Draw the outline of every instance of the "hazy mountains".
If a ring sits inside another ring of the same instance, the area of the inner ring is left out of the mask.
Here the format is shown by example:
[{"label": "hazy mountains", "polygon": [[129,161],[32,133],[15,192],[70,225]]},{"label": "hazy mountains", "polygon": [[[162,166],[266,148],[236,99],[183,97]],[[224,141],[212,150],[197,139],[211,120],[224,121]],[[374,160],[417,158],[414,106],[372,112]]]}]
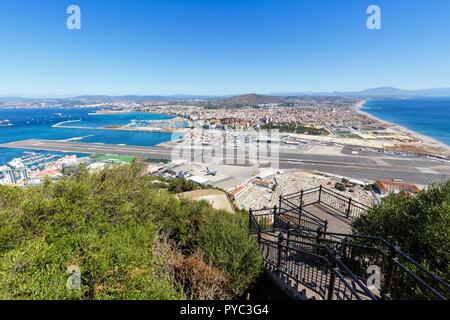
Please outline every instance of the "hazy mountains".
[{"label": "hazy mountains", "polygon": [[312,97],[335,98],[339,97],[346,98],[390,98],[425,97],[450,97],[450,88],[417,90],[405,90],[392,87],[379,87],[360,91],[350,92],[315,92],[277,93],[268,95],[254,94],[255,93],[249,94],[218,98],[210,98],[204,100],[213,100],[215,104],[232,105],[249,105],[268,104],[284,102],[288,101],[292,98],[299,97]]},{"label": "hazy mountains", "polygon": [[72,99],[77,100],[86,100],[91,101],[98,100],[108,102],[121,101],[134,102],[157,101],[169,101],[167,100],[176,101],[199,100],[206,100],[219,98],[214,96],[189,95],[170,95],[166,96],[158,95],[142,95],[144,96],[136,95],[117,96],[95,95],[86,95],[82,96],[73,97]]},{"label": "hazy mountains", "polygon": [[246,105],[267,104],[280,102],[283,98],[290,97],[313,96],[332,97],[385,98],[425,97],[450,97],[450,88],[438,88],[418,90],[405,90],[392,87],[380,87],[378,88],[373,88],[360,91],[348,92],[290,92],[276,93],[268,95],[254,94],[249,94],[234,96],[220,96],[186,95],[169,95],[165,96],[153,95],[142,95],[113,96],[101,95],[87,95],[70,98],[48,99],[34,98],[36,99],[13,97],[0,97],[0,102],[17,101],[36,101],[40,100],[51,101],[81,101],[91,101],[107,103],[120,101],[131,102],[162,101],[175,101],[212,100],[220,104],[229,104],[234,105],[239,104]]},{"label": "hazy mountains", "polygon": [[354,97],[450,97],[450,88],[439,88],[416,90],[408,90],[400,89],[393,87],[380,87],[378,88],[373,88],[360,91],[346,92],[310,92],[282,93],[278,93],[274,95],[289,96],[303,96],[307,95],[316,96],[331,96]]}]

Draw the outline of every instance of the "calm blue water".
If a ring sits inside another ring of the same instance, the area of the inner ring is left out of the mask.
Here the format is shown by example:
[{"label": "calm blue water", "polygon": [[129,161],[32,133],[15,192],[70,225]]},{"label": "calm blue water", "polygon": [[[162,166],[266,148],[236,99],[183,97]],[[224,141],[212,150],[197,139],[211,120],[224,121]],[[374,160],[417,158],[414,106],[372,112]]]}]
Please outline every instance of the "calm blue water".
[{"label": "calm blue water", "polygon": [[[67,139],[85,137],[78,142],[121,144],[129,145],[152,146],[172,139],[172,134],[168,133],[154,133],[123,131],[59,128],[52,128],[52,126],[62,121],[77,120],[82,120],[79,122],[71,123],[66,125],[92,128],[110,125],[124,125],[130,123],[132,119],[139,120],[149,120],[170,119],[170,116],[158,114],[140,113],[119,114],[113,115],[88,115],[98,109],[0,109],[0,120],[8,119],[13,125],[12,127],[0,127],[0,143],[31,139],[63,140]],[[14,158],[22,155],[23,150],[5,149],[0,148],[0,165],[4,164]],[[56,116],[55,113],[62,113],[62,116]]]},{"label": "calm blue water", "polygon": [[371,100],[366,103],[362,110],[384,120],[401,125],[419,133],[432,137],[450,146],[450,98],[416,98],[418,99],[390,100]]}]

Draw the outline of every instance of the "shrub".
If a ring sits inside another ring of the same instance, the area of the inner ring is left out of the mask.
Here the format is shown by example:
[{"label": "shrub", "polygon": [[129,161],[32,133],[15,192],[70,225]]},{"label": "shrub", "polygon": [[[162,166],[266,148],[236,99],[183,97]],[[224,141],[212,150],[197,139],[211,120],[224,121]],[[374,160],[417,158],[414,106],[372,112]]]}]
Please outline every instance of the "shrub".
[{"label": "shrub", "polygon": [[335,184],[335,189],[339,190],[337,191],[345,192],[346,190],[346,188],[344,184],[339,182]]},{"label": "shrub", "polygon": [[173,281],[176,285],[178,287],[182,288],[185,293],[188,300],[224,300],[229,299],[233,296],[227,291],[227,281],[221,270],[211,265],[206,264],[203,259],[203,253],[198,249],[193,255],[185,256],[173,248],[171,248],[167,263],[173,271]]},{"label": "shrub", "polygon": [[204,224],[200,230],[199,239],[199,243],[204,252],[204,256],[207,263],[211,263],[219,268],[223,270],[229,282],[228,284],[230,289],[236,296],[240,296],[260,273],[262,269],[262,259],[258,245],[254,239],[248,235],[248,227],[246,219],[239,215],[232,215],[220,212],[213,215],[212,223]]},{"label": "shrub", "polygon": [[[0,259],[0,272],[2,276],[0,282],[0,298],[5,299],[98,299],[178,299],[183,297],[182,293],[175,290],[163,268],[163,257],[157,257],[152,254],[158,244],[153,241],[152,227],[142,226],[120,226],[112,229],[104,235],[92,230],[72,235],[67,235],[56,241],[49,243],[43,238],[27,241],[15,249],[10,251]],[[67,269],[70,265],[75,265],[81,269],[81,290],[70,290],[65,287],[68,278]]]},{"label": "shrub", "polygon": [[194,190],[200,189],[200,187],[191,181],[186,180],[182,179],[173,179],[175,180],[170,180],[169,185],[169,191],[175,193],[179,193],[188,192]]},{"label": "shrub", "polygon": [[[184,288],[189,297],[203,299],[214,295],[222,297],[242,292],[257,275],[260,265],[258,246],[248,238],[246,224],[238,217],[214,210],[208,203],[179,200],[172,194],[154,188],[155,178],[142,175],[142,165],[136,164],[129,166],[122,166],[91,174],[83,167],[57,182],[46,180],[43,186],[24,189],[0,186],[0,299],[174,299],[185,298]],[[181,282],[188,285],[178,286],[166,265],[167,254],[161,248],[162,242],[158,240],[161,234],[168,234],[184,252],[187,257],[180,268],[188,278]],[[82,286],[80,290],[66,290],[67,275],[66,270],[71,264],[81,268]],[[198,252],[205,251],[205,263]],[[201,288],[211,288],[211,290],[200,293]],[[215,290],[220,286],[222,291]]]},{"label": "shrub", "polygon": [[356,233],[379,236],[399,243],[401,250],[420,263],[449,282],[450,276],[450,181],[434,185],[414,196],[404,194],[392,195],[385,199],[380,205],[373,208],[367,215],[363,215],[352,224]]}]

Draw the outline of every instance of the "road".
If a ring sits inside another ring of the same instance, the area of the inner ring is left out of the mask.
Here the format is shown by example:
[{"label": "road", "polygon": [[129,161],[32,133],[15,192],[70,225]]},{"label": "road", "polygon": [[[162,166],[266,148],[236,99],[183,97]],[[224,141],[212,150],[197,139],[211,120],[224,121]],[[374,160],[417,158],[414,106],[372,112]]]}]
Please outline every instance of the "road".
[{"label": "road", "polygon": [[[342,153],[343,154],[323,155],[302,153],[289,149],[280,149],[279,158],[279,169],[299,169],[324,172],[345,176],[361,180],[398,179],[417,184],[424,185],[450,178],[450,164],[425,158],[411,158],[387,156],[353,155]],[[153,159],[172,159],[172,149],[168,147],[151,147],[87,143],[49,140],[25,140],[0,145],[4,148],[10,148],[78,153],[87,154],[111,154],[130,155]],[[245,157],[245,153],[240,150],[227,150],[228,161],[234,157],[242,161]],[[263,158],[259,160],[272,160],[269,158]]]}]

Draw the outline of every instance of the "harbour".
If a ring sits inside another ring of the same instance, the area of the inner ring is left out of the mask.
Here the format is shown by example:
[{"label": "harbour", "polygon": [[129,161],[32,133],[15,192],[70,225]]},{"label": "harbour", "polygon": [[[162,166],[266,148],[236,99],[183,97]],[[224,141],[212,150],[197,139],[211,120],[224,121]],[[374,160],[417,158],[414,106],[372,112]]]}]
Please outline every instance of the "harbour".
[{"label": "harbour", "polygon": [[[450,176],[450,164],[431,159],[414,157],[410,158],[398,157],[390,155],[381,156],[377,153],[368,151],[360,155],[351,155],[351,148],[344,148],[338,153],[333,155],[327,154],[297,153],[291,148],[282,147],[279,154],[280,169],[300,169],[312,171],[323,171],[338,175],[351,177],[357,179],[373,181],[380,179],[389,179],[393,177],[422,185],[426,185]],[[156,160],[162,159],[171,160],[173,149],[167,146],[138,146],[96,143],[88,143],[69,141],[39,140],[23,140],[9,143],[0,144],[0,148],[6,148],[36,150],[42,150],[53,152],[74,153],[100,155],[105,154],[129,155]],[[235,159],[234,149],[227,154],[231,161]],[[240,153],[237,157],[243,161],[246,157],[245,153]]]}]

